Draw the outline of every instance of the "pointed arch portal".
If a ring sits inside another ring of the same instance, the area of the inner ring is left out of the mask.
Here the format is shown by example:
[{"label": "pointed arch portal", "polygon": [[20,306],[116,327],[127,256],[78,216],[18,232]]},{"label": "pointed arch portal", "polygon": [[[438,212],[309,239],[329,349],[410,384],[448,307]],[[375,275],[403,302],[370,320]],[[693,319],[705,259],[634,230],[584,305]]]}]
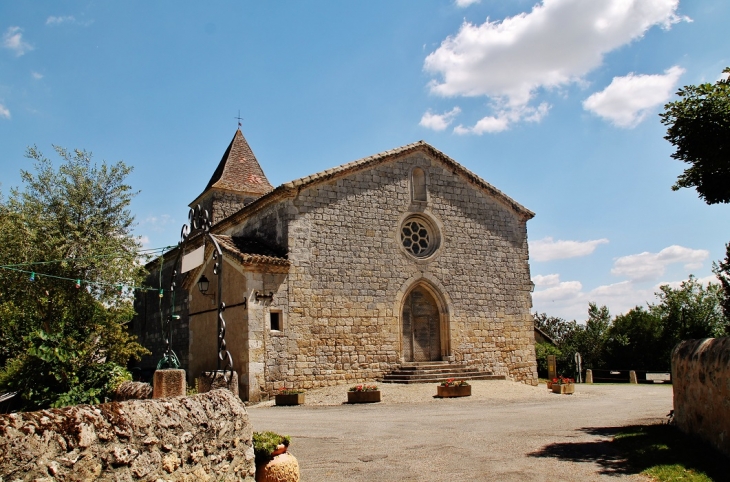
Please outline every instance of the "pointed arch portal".
[{"label": "pointed arch portal", "polygon": [[441,336],[441,311],[436,299],[431,292],[422,285],[418,285],[407,294],[402,309],[402,342],[404,360],[417,362],[441,360],[442,353]]}]

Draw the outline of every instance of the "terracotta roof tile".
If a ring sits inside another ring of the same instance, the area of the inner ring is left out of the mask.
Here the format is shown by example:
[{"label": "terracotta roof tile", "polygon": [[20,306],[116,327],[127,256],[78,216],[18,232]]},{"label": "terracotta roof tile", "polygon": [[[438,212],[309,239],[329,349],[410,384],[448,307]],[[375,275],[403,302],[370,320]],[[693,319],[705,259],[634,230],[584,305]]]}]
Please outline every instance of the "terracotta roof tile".
[{"label": "terracotta roof tile", "polygon": [[262,264],[288,267],[290,264],[289,260],[283,255],[273,255],[282,251],[277,247],[266,246],[260,241],[255,241],[245,238],[234,238],[230,236],[220,235],[213,235],[220,245],[220,247],[231,255],[235,257],[244,265],[262,265]]},{"label": "terracotta roof tile", "polygon": [[240,129],[238,129],[204,191],[206,191],[212,187],[241,192],[262,195],[273,189]]}]

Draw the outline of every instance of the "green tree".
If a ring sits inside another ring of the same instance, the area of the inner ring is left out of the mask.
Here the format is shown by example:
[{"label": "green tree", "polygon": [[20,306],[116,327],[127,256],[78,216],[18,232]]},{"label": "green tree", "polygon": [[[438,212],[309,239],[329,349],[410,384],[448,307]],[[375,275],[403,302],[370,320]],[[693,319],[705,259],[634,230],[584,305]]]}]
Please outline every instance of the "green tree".
[{"label": "green tree", "polygon": [[[730,242],[726,246],[726,255],[724,260],[718,263],[713,262],[713,272],[719,280],[723,290],[724,294],[721,304],[726,320],[730,320]],[[726,328],[726,335],[730,335],[730,331]]]},{"label": "green tree", "polygon": [[583,369],[594,369],[603,368],[605,364],[605,343],[608,330],[611,324],[611,317],[608,308],[605,306],[598,307],[594,301],[589,303],[588,317],[585,326],[575,330],[571,342],[572,356],[577,352],[581,354],[582,362]]},{"label": "green tree", "polygon": [[682,340],[722,336],[727,333],[728,322],[722,311],[723,293],[721,285],[711,283],[705,288],[694,276],[690,275],[689,279],[681,283],[680,288],[673,288],[668,285],[662,285],[657,295],[660,301],[657,305],[650,305],[650,312],[662,319],[662,332],[663,356],[665,360],[669,360],[672,348]]},{"label": "green tree", "polygon": [[[664,111],[660,116],[662,123],[668,127],[666,139],[674,145],[676,150],[671,157],[691,165],[679,177],[672,190],[695,187],[700,197],[708,204],[725,203],[730,202],[730,81],[726,78],[713,83],[685,86],[676,93],[681,99],[667,104]],[[730,74],[730,68],[726,68],[723,73]]]},{"label": "green tree", "polygon": [[54,147],[63,162],[57,170],[34,146],[27,150],[27,157],[34,161],[34,172],[21,170],[24,190],[13,189],[7,202],[0,199],[0,279],[0,336],[3,340],[0,356],[0,391],[19,391],[25,408],[32,409],[102,401],[117,384],[130,376],[124,367],[131,357],[137,357],[146,352],[127,332],[126,325],[133,315],[129,286],[140,285],[142,271],[138,258],[139,244],[132,232],[134,220],[128,206],[135,194],[125,181],[132,168],[122,163],[93,165],[90,152]]},{"label": "green tree", "polygon": [[616,316],[607,332],[605,346],[606,368],[629,370],[669,370],[669,361],[665,356],[662,340],[662,320],[656,313],[648,311],[644,307],[638,306],[624,314]]}]

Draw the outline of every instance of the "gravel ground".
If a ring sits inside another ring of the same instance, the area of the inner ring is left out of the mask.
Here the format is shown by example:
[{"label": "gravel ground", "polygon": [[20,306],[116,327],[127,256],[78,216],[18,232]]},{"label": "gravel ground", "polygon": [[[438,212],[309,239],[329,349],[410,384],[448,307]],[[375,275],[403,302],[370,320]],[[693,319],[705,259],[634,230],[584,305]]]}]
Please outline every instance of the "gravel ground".
[{"label": "gravel ground", "polygon": [[662,423],[672,406],[672,388],[664,385],[577,385],[575,395],[559,395],[549,392],[544,384],[534,387],[507,381],[472,381],[472,397],[437,400],[435,384],[396,385],[380,384],[382,403],[350,405],[345,403],[347,385],[307,391],[305,406],[275,407],[271,401],[247,407],[255,431],[271,430],[292,436],[291,451],[299,460],[303,482],[335,481],[436,482],[456,480],[537,481],[646,481],[616,453],[609,441],[621,427],[634,424]]},{"label": "gravel ground", "polygon": [[[552,395],[543,383],[539,388],[504,380],[491,380],[489,381],[468,381],[472,387],[472,393],[471,400],[521,400],[544,399]],[[442,400],[434,397],[436,390],[436,384],[395,384],[379,383],[377,385],[381,393],[381,404],[424,403],[428,402],[437,403]],[[348,388],[355,384],[333,386],[307,391],[305,397],[305,406],[332,406],[346,404]],[[274,406],[274,400],[251,405],[259,407]],[[579,398],[581,393],[576,394]]]}]

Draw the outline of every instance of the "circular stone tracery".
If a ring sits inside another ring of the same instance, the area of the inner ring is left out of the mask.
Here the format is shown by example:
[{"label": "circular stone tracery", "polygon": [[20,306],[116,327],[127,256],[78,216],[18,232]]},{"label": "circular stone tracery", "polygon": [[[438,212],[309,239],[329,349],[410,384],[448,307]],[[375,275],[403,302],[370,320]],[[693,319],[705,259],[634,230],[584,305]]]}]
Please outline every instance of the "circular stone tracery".
[{"label": "circular stone tracery", "polygon": [[420,219],[410,218],[405,221],[401,228],[401,241],[404,248],[411,254],[420,258],[425,257],[433,252],[436,244],[432,233],[433,229],[427,223]]}]

